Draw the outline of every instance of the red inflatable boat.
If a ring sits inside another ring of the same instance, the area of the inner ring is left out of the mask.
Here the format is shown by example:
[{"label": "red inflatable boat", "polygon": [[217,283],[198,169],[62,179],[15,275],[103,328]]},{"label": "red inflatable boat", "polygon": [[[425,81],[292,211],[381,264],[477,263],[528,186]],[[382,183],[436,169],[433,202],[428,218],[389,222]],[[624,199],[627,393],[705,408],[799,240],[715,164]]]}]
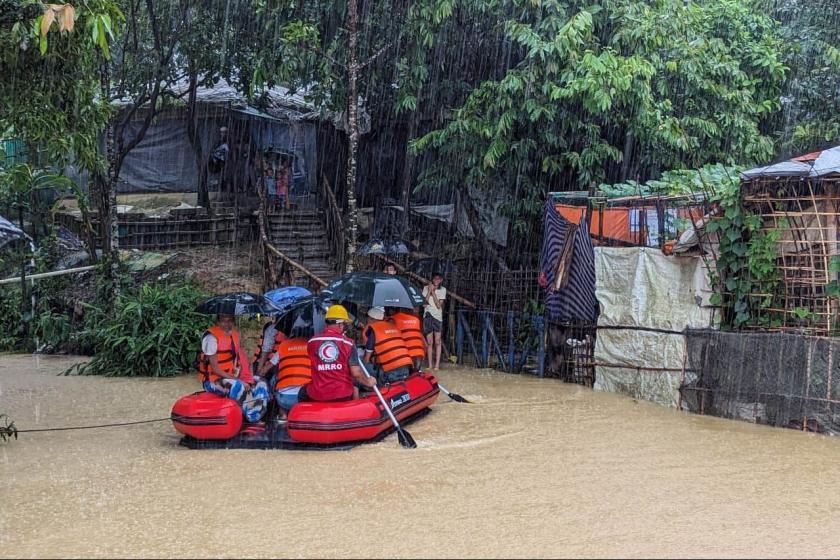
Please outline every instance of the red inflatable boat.
[{"label": "red inflatable boat", "polygon": [[[235,401],[204,392],[200,392],[180,398],[173,407],[171,416],[175,429],[185,435],[180,444],[193,448],[304,448],[312,446],[325,448],[353,446],[348,444],[379,440],[393,430],[393,426],[376,394],[352,401],[335,403],[306,402],[295,405],[289,413],[287,425],[274,428],[257,425],[243,425],[242,415]],[[381,387],[382,395],[401,424],[422,416],[437,399],[439,392],[436,376],[424,372],[412,376],[404,381]]]}]

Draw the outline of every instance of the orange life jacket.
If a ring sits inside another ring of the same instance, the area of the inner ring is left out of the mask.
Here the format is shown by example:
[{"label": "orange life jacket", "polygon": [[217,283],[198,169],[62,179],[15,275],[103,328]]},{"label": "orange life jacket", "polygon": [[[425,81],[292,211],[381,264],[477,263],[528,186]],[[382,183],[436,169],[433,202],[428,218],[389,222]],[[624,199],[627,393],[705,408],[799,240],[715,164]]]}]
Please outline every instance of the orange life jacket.
[{"label": "orange life jacket", "polygon": [[416,316],[412,314],[402,312],[398,312],[392,316],[392,320],[396,327],[400,330],[408,351],[409,356],[413,358],[425,358],[425,340],[422,333],[422,324],[420,319]]},{"label": "orange life jacket", "polygon": [[[265,333],[268,328],[273,323],[269,322],[263,328],[259,337],[253,359],[252,360],[252,364],[258,361],[262,353],[262,348],[264,341]],[[288,339],[288,338],[284,333],[277,329],[274,340],[274,349],[279,344]]]},{"label": "orange life jacket", "polygon": [[400,330],[394,324],[384,321],[377,321],[370,324],[375,334],[375,342],[374,351],[377,361],[383,372],[389,372],[400,367],[405,366],[412,367],[413,363]]},{"label": "orange life jacket", "polygon": [[278,391],[286,387],[307,384],[312,378],[312,367],[307,347],[308,341],[304,338],[285,339],[274,348],[279,357],[277,380],[274,391]]},{"label": "orange life jacket", "polygon": [[[238,351],[240,347],[240,339],[238,331],[234,330],[229,334],[225,333],[219,326],[213,326],[208,329],[202,337],[202,341],[207,334],[211,334],[217,339],[217,351],[216,355],[218,362],[218,367],[228,374],[232,374],[235,369]],[[221,378],[220,376],[211,372],[209,357],[200,350],[198,368],[199,372],[198,376],[201,383],[207,380],[214,382]]]}]

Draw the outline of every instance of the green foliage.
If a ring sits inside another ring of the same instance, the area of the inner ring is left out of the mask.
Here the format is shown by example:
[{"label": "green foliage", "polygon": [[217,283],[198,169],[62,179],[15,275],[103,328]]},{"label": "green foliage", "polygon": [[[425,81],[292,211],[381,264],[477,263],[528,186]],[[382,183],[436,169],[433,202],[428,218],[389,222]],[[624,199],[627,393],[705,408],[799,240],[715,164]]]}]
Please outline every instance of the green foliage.
[{"label": "green foliage", "polygon": [[626,156],[629,176],[649,176],[664,168],[699,167],[709,162],[764,161],[773,155],[772,139],[761,131],[767,116],[779,109],[778,97],[786,69],[775,54],[780,43],[775,22],[743,1],[691,2],[612,0],[594,7],[587,2],[530,2],[510,0],[492,3],[499,18],[507,16],[503,27],[508,41],[515,45],[519,60],[502,78],[485,81],[473,89],[463,104],[452,112],[447,124],[414,142],[415,150],[437,152],[437,162],[422,176],[426,187],[464,182],[510,196],[505,209],[520,229],[530,227],[548,188],[588,187],[589,183],[607,180]]},{"label": "green foliage", "polygon": [[112,309],[104,309],[89,305],[92,315],[87,324],[84,335],[96,339],[93,350],[97,353],[90,362],[72,368],[85,375],[168,377],[191,370],[195,364],[197,344],[201,335],[208,325],[208,316],[195,312],[196,306],[207,296],[192,285],[143,284],[138,290],[121,294]]},{"label": "green foliage", "polygon": [[[710,303],[721,308],[721,328],[737,329],[748,326],[770,327],[780,325],[780,317],[770,309],[778,307],[777,300],[783,279],[776,266],[778,241],[780,237],[780,229],[764,230],[760,216],[745,211],[740,201],[740,186],[736,175],[728,182],[724,182],[714,198],[719,205],[719,213],[705,228],[706,234],[718,234],[719,244],[715,270],[710,272],[712,285],[717,289]],[[786,228],[786,220],[779,220],[779,227]]]},{"label": "green foliage", "polygon": [[784,42],[778,54],[790,70],[785,85],[782,100],[785,110],[774,123],[779,139],[779,149],[786,154],[799,154],[813,150],[827,143],[840,141],[840,38],[837,5],[834,0],[762,0],[769,13],[783,23],[781,30]]},{"label": "green foliage", "polygon": [[9,26],[0,26],[0,73],[4,78],[0,83],[0,133],[11,131],[13,136],[21,139],[29,146],[36,147],[41,159],[51,165],[64,165],[72,158],[83,168],[91,170],[100,165],[97,154],[97,134],[104,129],[110,114],[106,101],[98,98],[99,65],[102,48],[102,33],[109,33],[105,25],[122,17],[113,0],[87,0],[78,4],[73,14],[74,23],[69,27],[60,14],[51,25],[41,25],[53,8],[33,1],[24,2],[24,8],[38,5],[42,14],[30,20],[26,19],[29,9],[22,9],[22,19]]},{"label": "green foliage", "polygon": [[533,319],[536,317],[543,317],[545,314],[545,302],[541,299],[537,299],[529,298],[523,307],[522,313],[517,316],[515,325],[516,341],[517,347],[521,348],[528,344],[537,334]]},{"label": "green foliage", "polygon": [[21,312],[22,304],[20,286],[16,284],[11,286],[5,286],[0,292],[0,351],[32,350],[31,342],[26,335],[26,323],[31,321],[31,314],[27,315]]},{"label": "green foliage", "polygon": [[604,184],[599,185],[598,191],[608,197],[667,195],[689,195],[697,193],[712,193],[720,191],[724,183],[731,183],[733,178],[737,178],[742,170],[740,166],[725,166],[721,164],[709,164],[697,170],[689,169],[670,170],[663,173],[658,180],[650,180],[644,183],[629,181],[610,185]]},{"label": "green foliage", "polygon": [[18,431],[15,425],[13,420],[12,422],[6,414],[0,414],[0,441],[4,442],[12,438],[17,439],[18,435]]}]

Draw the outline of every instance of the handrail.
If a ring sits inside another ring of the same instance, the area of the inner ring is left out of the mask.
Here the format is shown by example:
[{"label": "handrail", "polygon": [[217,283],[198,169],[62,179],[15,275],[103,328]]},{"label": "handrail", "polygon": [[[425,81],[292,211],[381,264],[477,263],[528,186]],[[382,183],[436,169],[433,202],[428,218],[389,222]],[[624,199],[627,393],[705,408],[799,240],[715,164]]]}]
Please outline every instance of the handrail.
[{"label": "handrail", "polygon": [[326,287],[328,283],[317,275],[295,260],[289,257],[271,244],[267,239],[263,239],[263,242],[266,248],[275,255],[302,272],[312,279],[322,287]]},{"label": "handrail", "polygon": [[[266,215],[264,211],[266,207],[264,194],[262,190],[259,191],[261,202],[258,217],[260,229],[260,237],[263,247],[276,256],[280,258],[293,267],[298,269],[322,287],[326,287],[328,283],[297,261],[289,257],[271,244],[267,235],[265,225]],[[273,271],[271,273],[273,277]]]},{"label": "handrail", "polygon": [[323,197],[327,202],[328,209],[325,215],[326,234],[331,246],[334,257],[339,269],[339,274],[342,274],[345,270],[346,261],[344,231],[343,222],[339,205],[327,179],[326,175],[322,174],[321,188]]}]

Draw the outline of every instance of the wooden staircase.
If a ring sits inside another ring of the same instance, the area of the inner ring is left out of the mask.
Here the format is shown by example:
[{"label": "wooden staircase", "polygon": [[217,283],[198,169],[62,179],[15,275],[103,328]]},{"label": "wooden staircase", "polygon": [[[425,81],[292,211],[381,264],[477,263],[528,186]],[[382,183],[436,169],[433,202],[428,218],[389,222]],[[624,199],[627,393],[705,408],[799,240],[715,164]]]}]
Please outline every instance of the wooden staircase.
[{"label": "wooden staircase", "polygon": [[[325,281],[329,282],[338,276],[333,264],[330,244],[327,238],[323,212],[320,208],[306,206],[278,211],[268,216],[269,230],[267,234],[271,243],[280,251],[290,258],[298,262]],[[306,274],[294,267],[286,265],[291,273],[294,284],[308,287],[314,291],[321,287]],[[282,259],[277,259],[277,267],[285,266]]]}]

